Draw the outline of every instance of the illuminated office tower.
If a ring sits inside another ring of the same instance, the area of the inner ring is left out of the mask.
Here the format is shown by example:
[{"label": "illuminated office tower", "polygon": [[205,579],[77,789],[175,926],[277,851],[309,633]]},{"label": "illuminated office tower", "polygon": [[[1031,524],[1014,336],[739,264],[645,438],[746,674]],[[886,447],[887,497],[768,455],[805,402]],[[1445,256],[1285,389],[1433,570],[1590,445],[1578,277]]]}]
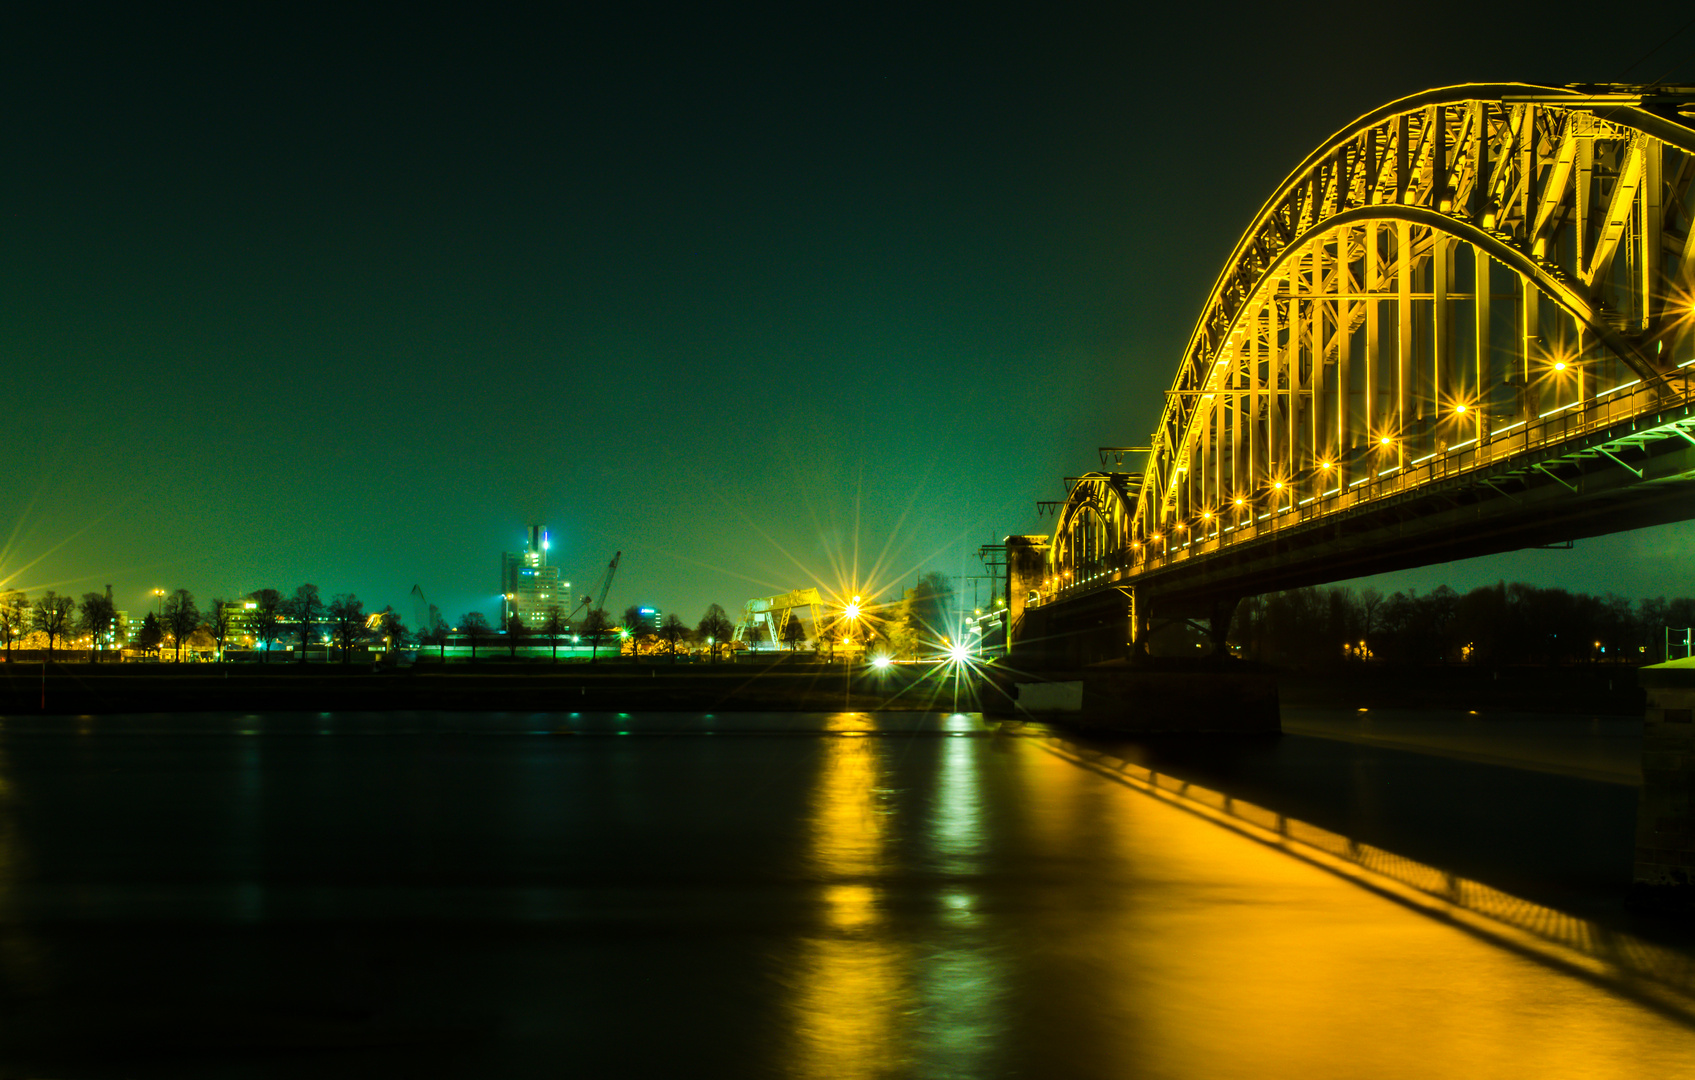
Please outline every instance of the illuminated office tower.
[{"label": "illuminated office tower", "polygon": [[547,565],[549,542],[545,526],[530,525],[524,550],[501,553],[501,593],[505,601],[503,615],[517,614],[529,629],[539,630],[546,624],[551,608],[559,608],[562,618],[569,617],[571,609],[570,582],[560,580],[559,568]]}]

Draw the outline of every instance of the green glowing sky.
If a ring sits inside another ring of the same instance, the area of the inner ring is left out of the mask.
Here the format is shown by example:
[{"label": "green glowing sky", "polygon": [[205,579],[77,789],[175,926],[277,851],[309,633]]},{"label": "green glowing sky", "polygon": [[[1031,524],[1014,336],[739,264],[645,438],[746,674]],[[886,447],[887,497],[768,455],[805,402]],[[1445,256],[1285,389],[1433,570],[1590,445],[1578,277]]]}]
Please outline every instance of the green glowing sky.
[{"label": "green glowing sky", "polygon": [[[1365,110],[1428,85],[1488,80],[1695,79],[1695,31],[1638,61],[1653,39],[1628,19],[1577,26],[1546,4],[1497,4],[1483,26],[1472,5],[1316,20],[1316,32],[1285,5],[1229,19],[1218,6],[997,11],[906,6],[673,11],[617,5],[548,19],[270,14],[8,17],[0,51],[6,105],[0,309],[7,425],[1,578],[80,593],[110,582],[132,608],[156,585],[214,596],[305,581],[403,608],[415,582],[450,616],[494,605],[499,555],[533,519],[549,525],[568,578],[592,583],[616,549],[626,556],[608,607],[647,602],[683,614],[833,577],[859,541],[861,570],[893,585],[929,569],[975,574],[977,544],[1045,528],[1034,507],[1095,461],[1095,446],[1143,441],[1214,274],[1258,204],[1315,143]],[[1416,584],[1522,578],[1599,592],[1695,594],[1689,527],[1422,573]]]}]

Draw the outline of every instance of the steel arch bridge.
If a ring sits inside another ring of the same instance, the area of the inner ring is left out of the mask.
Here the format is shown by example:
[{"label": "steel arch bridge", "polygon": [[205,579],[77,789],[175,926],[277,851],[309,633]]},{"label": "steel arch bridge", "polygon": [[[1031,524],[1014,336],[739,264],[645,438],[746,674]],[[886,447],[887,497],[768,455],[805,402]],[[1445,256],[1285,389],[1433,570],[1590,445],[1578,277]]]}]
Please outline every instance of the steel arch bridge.
[{"label": "steel arch bridge", "polygon": [[[1245,595],[1695,517],[1695,260],[1686,249],[1695,212],[1695,88],[1470,84],[1413,94],[1362,117],[1321,144],[1282,183],[1251,222],[1219,274],[1177,368],[1141,473],[1098,472],[1072,480],[1038,580],[1025,581],[1037,635],[1064,635],[1062,610],[1085,611],[1128,600],[1129,641],[1143,641],[1155,618],[1210,618],[1220,643],[1236,600]],[[1108,631],[1086,654],[1123,653]]]}]

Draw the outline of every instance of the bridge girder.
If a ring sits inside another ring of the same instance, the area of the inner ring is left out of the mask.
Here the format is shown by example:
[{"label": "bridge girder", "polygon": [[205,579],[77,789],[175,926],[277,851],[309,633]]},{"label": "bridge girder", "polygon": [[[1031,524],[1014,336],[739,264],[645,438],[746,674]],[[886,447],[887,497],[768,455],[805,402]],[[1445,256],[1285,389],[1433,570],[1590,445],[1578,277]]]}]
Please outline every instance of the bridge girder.
[{"label": "bridge girder", "polygon": [[1695,88],[1640,87],[1556,88],[1519,84],[1474,84],[1427,91],[1377,109],[1332,136],[1286,178],[1252,221],[1220,273],[1177,369],[1131,506],[1103,515],[1099,539],[1092,530],[1102,483],[1077,483],[1061,513],[1049,561],[1052,595],[1164,578],[1174,559],[1210,557],[1239,562],[1245,545],[1275,543],[1279,531],[1338,515],[1371,517],[1368,504],[1406,502],[1433,479],[1474,472],[1480,480],[1636,419],[1689,407],[1695,351],[1695,258],[1687,250],[1695,202]]}]

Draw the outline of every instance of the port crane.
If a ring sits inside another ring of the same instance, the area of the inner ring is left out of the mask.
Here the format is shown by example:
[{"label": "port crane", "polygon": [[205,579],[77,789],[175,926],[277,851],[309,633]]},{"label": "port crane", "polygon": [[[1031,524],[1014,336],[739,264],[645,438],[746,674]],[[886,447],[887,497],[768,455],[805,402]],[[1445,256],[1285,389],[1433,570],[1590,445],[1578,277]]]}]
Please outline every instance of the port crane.
[{"label": "port crane", "polygon": [[[621,559],[621,551],[617,551],[611,560],[600,583],[598,599],[594,598],[593,594],[584,597],[583,601],[572,612],[573,623],[580,611],[586,617],[596,611],[604,611],[604,604]],[[601,629],[597,629],[590,632],[591,640],[591,664],[595,661]]]}]

